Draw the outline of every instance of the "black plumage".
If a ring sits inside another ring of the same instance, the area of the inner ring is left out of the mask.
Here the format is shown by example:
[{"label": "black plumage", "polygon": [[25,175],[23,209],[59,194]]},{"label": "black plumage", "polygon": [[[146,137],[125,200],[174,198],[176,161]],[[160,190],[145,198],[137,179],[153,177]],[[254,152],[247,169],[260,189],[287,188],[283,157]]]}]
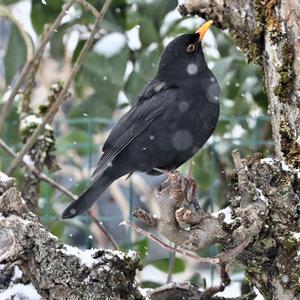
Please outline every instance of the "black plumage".
[{"label": "black plumage", "polygon": [[119,121],[113,129],[103,147],[103,153],[94,172],[90,186],[74,201],[63,212],[62,218],[71,218],[86,211],[112,182],[123,175],[137,171],[155,174],[155,168],[167,170],[173,170],[193,156],[203,145],[212,134],[216,126],[219,114],[219,96],[220,90],[216,79],[206,64],[202,50],[201,40],[207,29],[203,33],[200,28],[197,33],[181,35],[172,41],[166,48],[161,57],[157,74],[146,86],[132,107]]}]

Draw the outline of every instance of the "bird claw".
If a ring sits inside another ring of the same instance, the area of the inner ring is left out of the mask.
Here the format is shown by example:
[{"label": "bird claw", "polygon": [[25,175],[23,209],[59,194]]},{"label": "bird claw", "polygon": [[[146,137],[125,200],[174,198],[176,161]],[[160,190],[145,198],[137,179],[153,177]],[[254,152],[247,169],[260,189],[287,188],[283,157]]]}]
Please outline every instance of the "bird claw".
[{"label": "bird claw", "polygon": [[176,219],[179,224],[189,224],[191,220],[192,211],[184,207],[179,208],[181,209],[176,210],[175,215]]},{"label": "bird claw", "polygon": [[178,171],[174,170],[168,172],[168,176],[166,180],[161,184],[161,188],[160,189],[161,191],[165,189],[165,188],[169,188],[169,193],[177,202],[181,202],[186,201],[186,207],[190,207],[192,204],[197,211],[200,207],[197,201],[197,187],[196,182],[195,180],[191,178],[187,178],[181,175]]}]

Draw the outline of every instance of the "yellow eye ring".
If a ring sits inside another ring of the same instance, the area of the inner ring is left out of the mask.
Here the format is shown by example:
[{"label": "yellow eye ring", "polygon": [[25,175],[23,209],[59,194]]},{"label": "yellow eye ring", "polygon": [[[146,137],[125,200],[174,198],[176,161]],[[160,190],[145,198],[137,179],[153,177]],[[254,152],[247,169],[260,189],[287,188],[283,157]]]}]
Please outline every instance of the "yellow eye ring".
[{"label": "yellow eye ring", "polygon": [[195,51],[196,47],[194,44],[189,44],[186,50],[186,51],[191,53]]}]

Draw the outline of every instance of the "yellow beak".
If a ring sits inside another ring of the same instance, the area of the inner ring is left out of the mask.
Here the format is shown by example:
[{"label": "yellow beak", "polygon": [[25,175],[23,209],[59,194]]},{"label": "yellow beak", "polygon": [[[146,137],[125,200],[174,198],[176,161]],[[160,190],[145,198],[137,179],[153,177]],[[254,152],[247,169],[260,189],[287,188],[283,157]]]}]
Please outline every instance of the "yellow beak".
[{"label": "yellow beak", "polygon": [[213,21],[211,20],[209,21],[208,21],[201,26],[200,28],[196,30],[196,33],[200,34],[199,35],[199,42],[201,42],[203,40],[204,36],[210,27],[213,23]]}]

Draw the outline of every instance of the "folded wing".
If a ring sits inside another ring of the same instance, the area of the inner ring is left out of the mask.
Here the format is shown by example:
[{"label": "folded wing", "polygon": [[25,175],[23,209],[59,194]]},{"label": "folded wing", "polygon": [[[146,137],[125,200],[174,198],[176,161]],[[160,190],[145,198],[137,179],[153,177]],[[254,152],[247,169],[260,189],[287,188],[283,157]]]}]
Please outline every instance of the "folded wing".
[{"label": "folded wing", "polygon": [[139,135],[156,119],[167,110],[170,104],[176,100],[176,87],[170,87],[165,83],[155,79],[148,84],[131,109],[125,114],[122,117],[112,130],[108,138],[103,147],[103,153],[98,163],[93,175],[94,180],[100,176],[113,162],[114,158],[130,143]]}]

